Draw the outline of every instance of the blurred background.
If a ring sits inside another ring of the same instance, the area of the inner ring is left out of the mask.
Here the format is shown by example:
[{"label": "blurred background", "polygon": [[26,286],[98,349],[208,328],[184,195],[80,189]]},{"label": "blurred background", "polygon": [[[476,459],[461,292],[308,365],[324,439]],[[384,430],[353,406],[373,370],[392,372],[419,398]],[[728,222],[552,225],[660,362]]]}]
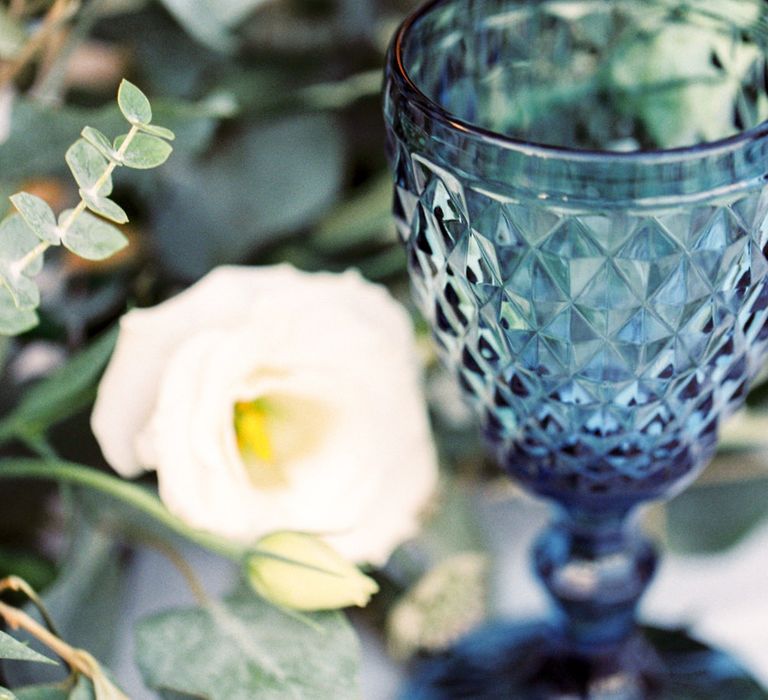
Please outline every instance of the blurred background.
[{"label": "blurred background", "polygon": [[[154,305],[222,263],[263,264],[287,261],[307,270],[359,268],[366,277],[385,284],[410,307],[404,258],[390,216],[391,197],[379,97],[385,49],[396,26],[416,4],[408,0],[6,0],[0,8],[0,216],[8,210],[7,196],[21,189],[40,195],[58,210],[78,199],[62,156],[85,123],[115,135],[123,122],[113,101],[120,78],[127,77],[150,95],[158,123],[175,130],[174,154],[165,166],[151,172],[119,172],[115,196],[131,216],[129,249],[104,263],[89,263],[61,251],[48,255],[42,276],[42,325],[17,340],[0,339],[0,415],[8,412],[33,382],[52,372],[132,306]],[[450,378],[436,365],[424,324],[414,315],[428,369],[427,388],[443,472],[443,487],[420,538],[402,547],[378,577],[383,593],[353,618],[364,642],[365,698],[391,698],[409,658],[439,648],[490,614],[534,614],[546,605],[529,577],[526,548],[547,510],[520,493],[485,456],[472,420]],[[655,505],[644,514],[647,527],[669,554],[646,602],[646,616],[691,625],[737,652],[768,681],[768,519],[768,387],[756,388],[748,410],[727,427],[720,456],[695,486],[667,505]],[[0,576],[17,573],[45,592],[65,635],[106,661],[135,698],[145,697],[131,662],[131,623],[143,613],[190,600],[182,578],[176,579],[163,558],[134,542],[115,541],[104,523],[117,516],[95,497],[50,486],[4,485],[0,493]],[[104,464],[87,426],[98,362],[52,432],[52,447],[63,456],[85,464]],[[210,555],[180,544],[212,592],[227,589],[237,574]],[[33,430],[26,440],[1,449],[16,455],[41,447]]]}]

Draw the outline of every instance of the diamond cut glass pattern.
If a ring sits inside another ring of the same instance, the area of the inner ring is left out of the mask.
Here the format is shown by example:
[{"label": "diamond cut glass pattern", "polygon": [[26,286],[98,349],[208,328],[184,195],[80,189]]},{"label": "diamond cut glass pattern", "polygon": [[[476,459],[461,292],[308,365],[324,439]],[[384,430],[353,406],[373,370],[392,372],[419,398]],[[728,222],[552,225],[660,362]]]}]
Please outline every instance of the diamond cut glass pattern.
[{"label": "diamond cut glass pattern", "polygon": [[407,247],[415,295],[432,326],[440,353],[481,415],[487,435],[510,470],[543,494],[575,489],[587,497],[647,498],[709,459],[714,448],[719,421],[738,405],[758,367],[768,333],[766,303],[766,219],[768,200],[762,188],[713,203],[646,212],[575,210],[511,198],[460,181],[451,172],[400,146],[396,167],[399,181],[395,204],[398,228]]},{"label": "diamond cut glass pattern", "polygon": [[585,0],[433,0],[403,23],[390,49],[384,97],[389,159],[395,178],[393,213],[405,247],[415,299],[432,328],[439,354],[481,419],[485,436],[506,469],[529,490],[553,500],[556,516],[533,546],[533,568],[554,602],[552,617],[539,625],[489,625],[426,666],[407,697],[423,700],[455,698],[613,698],[617,700],[767,697],[730,658],[677,635],[674,652],[635,625],[635,608],[657,565],[652,544],[635,528],[632,513],[641,501],[673,495],[692,480],[713,454],[721,421],[740,406],[768,348],[768,5],[760,0]]}]

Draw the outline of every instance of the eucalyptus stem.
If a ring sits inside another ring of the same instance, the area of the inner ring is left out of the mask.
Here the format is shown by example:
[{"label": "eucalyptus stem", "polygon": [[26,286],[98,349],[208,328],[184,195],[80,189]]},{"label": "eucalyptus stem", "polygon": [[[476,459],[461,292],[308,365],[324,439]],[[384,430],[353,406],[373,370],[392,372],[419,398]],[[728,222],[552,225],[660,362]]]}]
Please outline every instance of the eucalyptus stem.
[{"label": "eucalyptus stem", "polygon": [[246,554],[246,548],[213,534],[192,528],[168,511],[158,497],[143,487],[82,465],[61,460],[41,460],[8,458],[0,460],[0,478],[31,479],[51,480],[85,487],[98,491],[116,499],[143,513],[170,530],[201,546],[238,563],[242,561]]},{"label": "eucalyptus stem", "polygon": [[[115,153],[115,159],[109,161],[104,171],[95,182],[91,189],[92,193],[97,194],[118,166],[131,143],[140,130],[136,125],[132,125],[122,144]],[[41,241],[17,262],[15,266],[18,272],[22,272],[53,244],[46,241]],[[64,236],[79,215],[85,211],[87,207],[85,200],[81,197],[79,202],[59,227],[60,237]]]}]

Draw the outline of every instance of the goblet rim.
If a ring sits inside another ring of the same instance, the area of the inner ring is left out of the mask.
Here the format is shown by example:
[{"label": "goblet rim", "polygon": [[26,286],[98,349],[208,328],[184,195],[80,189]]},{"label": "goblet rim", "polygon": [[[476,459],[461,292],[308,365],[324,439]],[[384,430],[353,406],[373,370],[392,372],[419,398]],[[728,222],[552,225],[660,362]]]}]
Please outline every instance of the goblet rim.
[{"label": "goblet rim", "polygon": [[403,53],[407,35],[417,22],[439,7],[462,0],[428,0],[405,18],[399,26],[393,38],[389,52],[390,77],[398,83],[398,87],[405,98],[431,118],[450,128],[482,140],[490,145],[528,157],[550,158],[584,164],[601,163],[656,165],[680,163],[694,160],[726,156],[763,140],[768,140],[768,118],[754,126],[727,137],[710,141],[672,148],[625,151],[616,151],[553,145],[522,139],[478,125],[457,116],[421,90],[406,68]]}]

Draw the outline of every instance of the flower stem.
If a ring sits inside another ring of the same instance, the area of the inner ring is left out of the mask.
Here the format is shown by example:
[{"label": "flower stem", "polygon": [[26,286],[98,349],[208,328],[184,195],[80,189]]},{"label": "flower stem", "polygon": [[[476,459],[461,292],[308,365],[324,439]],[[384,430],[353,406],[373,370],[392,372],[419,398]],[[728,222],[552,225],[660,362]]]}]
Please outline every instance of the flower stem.
[{"label": "flower stem", "polygon": [[201,546],[236,562],[241,562],[246,554],[246,548],[214,534],[192,528],[167,510],[158,497],[146,488],[85,466],[61,460],[45,460],[8,458],[0,460],[0,478],[35,479],[49,480],[73,484],[96,490],[120,501],[143,513],[172,531]]}]

